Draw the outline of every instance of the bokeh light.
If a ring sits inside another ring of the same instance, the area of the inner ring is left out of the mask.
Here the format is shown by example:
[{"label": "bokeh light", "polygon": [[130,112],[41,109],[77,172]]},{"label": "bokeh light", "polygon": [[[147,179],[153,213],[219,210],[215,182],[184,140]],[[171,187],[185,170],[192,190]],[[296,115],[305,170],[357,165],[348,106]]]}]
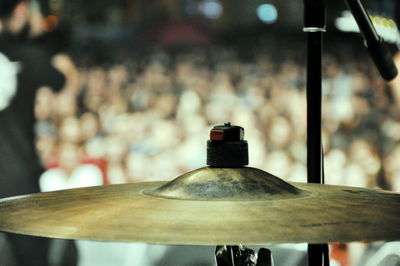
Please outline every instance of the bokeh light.
[{"label": "bokeh light", "polygon": [[219,1],[215,0],[206,0],[202,2],[199,7],[201,14],[202,12],[204,16],[209,19],[217,19],[221,17],[223,12],[223,7]]},{"label": "bokeh light", "polygon": [[278,14],[277,10],[275,6],[271,4],[263,4],[257,7],[257,15],[259,19],[263,22],[267,24],[271,24],[273,23],[277,20],[278,16]]}]

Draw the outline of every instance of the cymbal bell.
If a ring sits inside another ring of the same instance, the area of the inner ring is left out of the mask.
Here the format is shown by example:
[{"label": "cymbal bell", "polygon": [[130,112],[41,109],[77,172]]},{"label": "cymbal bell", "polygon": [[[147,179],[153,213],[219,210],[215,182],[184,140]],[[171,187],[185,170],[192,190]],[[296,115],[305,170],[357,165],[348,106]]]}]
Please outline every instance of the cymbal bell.
[{"label": "cymbal bell", "polygon": [[389,240],[400,240],[400,195],[385,191],[350,187],[300,183],[289,183],[261,170],[247,167],[237,168],[210,168],[206,167],[185,174],[169,182],[151,182],[101,186],[57,191],[13,197],[0,200],[0,231],[67,239],[85,239],[103,241],[161,243],[165,244],[210,245],[224,244],[231,245],[243,244],[250,245],[306,242],[313,243]]}]

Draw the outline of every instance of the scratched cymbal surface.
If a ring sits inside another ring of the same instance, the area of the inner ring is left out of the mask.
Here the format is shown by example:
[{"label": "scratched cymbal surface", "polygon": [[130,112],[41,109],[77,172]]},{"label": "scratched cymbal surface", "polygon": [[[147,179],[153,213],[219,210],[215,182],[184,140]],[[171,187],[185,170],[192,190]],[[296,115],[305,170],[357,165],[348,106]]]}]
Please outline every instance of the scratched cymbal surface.
[{"label": "scratched cymbal surface", "polygon": [[247,168],[203,168],[187,173],[170,182],[151,182],[101,186],[57,191],[0,199],[0,231],[57,238],[126,242],[124,241],[171,244],[206,245],[227,244],[231,245],[242,244],[251,245],[306,242],[311,243],[390,240],[400,240],[400,194],[361,188],[301,183],[288,183],[261,170]]}]

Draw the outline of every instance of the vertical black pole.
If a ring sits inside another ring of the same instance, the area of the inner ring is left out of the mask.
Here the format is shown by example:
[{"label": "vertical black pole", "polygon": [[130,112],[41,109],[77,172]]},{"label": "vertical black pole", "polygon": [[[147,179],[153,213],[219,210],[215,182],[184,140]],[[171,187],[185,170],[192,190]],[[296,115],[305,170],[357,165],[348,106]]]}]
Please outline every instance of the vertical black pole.
[{"label": "vertical black pole", "polygon": [[321,129],[322,123],[321,111],[322,91],[322,46],[322,32],[309,32],[307,38],[307,118],[307,182],[312,183],[324,183],[322,176],[322,133]]},{"label": "vertical black pole", "polygon": [[[322,137],[322,113],[321,109],[322,101],[322,37],[325,30],[325,0],[304,0],[304,30],[307,34],[307,124],[307,182],[323,184],[324,182],[323,170]],[[308,244],[308,255],[309,265],[324,265],[324,261],[329,264],[329,260],[327,252],[327,244]]]},{"label": "vertical black pole", "polygon": [[[322,74],[321,70],[322,66],[322,32],[309,32],[307,38],[307,119],[307,183],[324,183],[322,171],[322,133],[321,129],[322,123],[321,111],[322,89]],[[308,244],[308,255],[309,265],[323,265],[324,254],[323,253],[323,244]]]}]

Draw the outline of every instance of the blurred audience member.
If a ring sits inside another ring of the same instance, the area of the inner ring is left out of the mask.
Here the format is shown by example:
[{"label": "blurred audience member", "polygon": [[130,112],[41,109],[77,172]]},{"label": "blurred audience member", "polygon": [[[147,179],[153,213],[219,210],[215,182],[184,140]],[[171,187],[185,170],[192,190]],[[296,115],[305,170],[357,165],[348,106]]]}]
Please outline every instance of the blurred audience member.
[{"label": "blurred audience member", "polygon": [[[0,198],[30,193],[39,192],[38,178],[43,169],[37,157],[34,142],[34,126],[35,116],[34,112],[35,94],[41,86],[47,86],[55,90],[62,90],[65,79],[52,63],[51,58],[43,50],[24,39],[23,33],[29,20],[29,1],[17,0],[1,0],[0,5],[0,73],[1,94],[0,107],[0,159]],[[44,238],[26,236],[11,234],[5,234],[13,254],[16,265],[48,265],[48,249],[49,241]],[[38,103],[36,115],[44,119],[48,119],[48,113],[42,102]],[[41,134],[48,129],[43,125],[38,125]],[[46,103],[47,99],[40,98]],[[42,92],[43,95],[48,94],[48,92]]]}]

